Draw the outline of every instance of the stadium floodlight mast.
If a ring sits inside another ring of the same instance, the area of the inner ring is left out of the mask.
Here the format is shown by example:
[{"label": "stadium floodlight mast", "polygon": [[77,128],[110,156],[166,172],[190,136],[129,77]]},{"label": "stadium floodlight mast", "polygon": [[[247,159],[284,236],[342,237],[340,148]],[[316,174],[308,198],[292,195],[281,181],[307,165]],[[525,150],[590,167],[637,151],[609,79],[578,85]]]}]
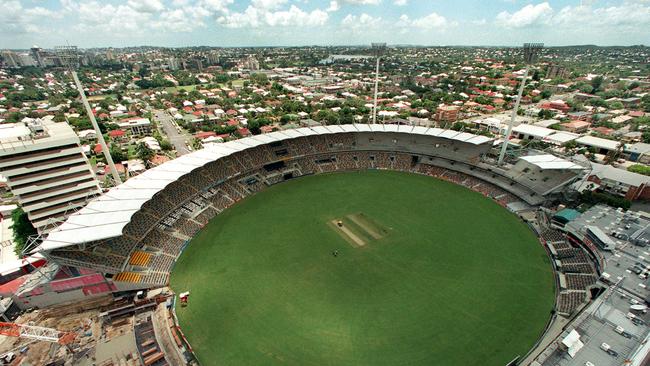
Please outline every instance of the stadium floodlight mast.
[{"label": "stadium floodlight mast", "polygon": [[508,146],[512,130],[519,107],[528,75],[530,66],[536,61],[540,52],[543,47],[543,43],[526,43],[523,45],[524,59],[526,65],[523,77],[519,87],[518,93],[507,130],[505,137],[505,141],[503,142],[498,161],[498,165],[502,165]]},{"label": "stadium floodlight mast", "polygon": [[77,53],[77,46],[59,46],[55,47],[56,53],[63,65],[69,69],[87,114],[96,133],[99,145],[101,146],[103,154],[110,169],[115,186],[121,184],[122,182],[109,151],[104,138],[91,108],[86,97],[83,87],[79,79],[75,69],[79,64],[79,59]]},{"label": "stadium floodlight mast", "polygon": [[372,124],[376,124],[378,97],[379,68],[381,56],[385,53],[386,49],[386,43],[372,43],[371,46],[373,53],[376,58],[376,69],[374,87],[373,113],[372,118]]}]

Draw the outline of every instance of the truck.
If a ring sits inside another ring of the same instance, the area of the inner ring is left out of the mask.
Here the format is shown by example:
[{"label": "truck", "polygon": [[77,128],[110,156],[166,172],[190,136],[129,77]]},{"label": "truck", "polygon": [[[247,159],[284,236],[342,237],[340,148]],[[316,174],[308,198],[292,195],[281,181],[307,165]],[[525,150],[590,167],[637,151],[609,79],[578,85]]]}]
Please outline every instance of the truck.
[{"label": "truck", "polygon": [[606,343],[603,342],[600,347],[601,349],[610,355],[617,358],[618,354],[616,351],[612,350],[610,345]]}]

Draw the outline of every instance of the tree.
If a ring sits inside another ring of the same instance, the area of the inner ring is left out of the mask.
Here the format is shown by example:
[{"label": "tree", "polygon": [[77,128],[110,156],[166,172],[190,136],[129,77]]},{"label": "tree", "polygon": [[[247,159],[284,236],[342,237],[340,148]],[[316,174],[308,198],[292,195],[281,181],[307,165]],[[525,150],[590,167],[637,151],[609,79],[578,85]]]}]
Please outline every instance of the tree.
[{"label": "tree", "polygon": [[143,160],[146,164],[152,159],[154,155],[154,151],[149,148],[144,142],[140,142],[136,147],[136,155],[139,159]]},{"label": "tree", "polygon": [[109,152],[114,162],[118,163],[122,161],[127,160],[127,156],[126,155],[117,144],[111,144],[110,149],[109,147]]},{"label": "tree", "polygon": [[201,140],[197,138],[193,138],[191,141],[191,145],[192,149],[197,150],[201,149],[203,147],[202,142]]},{"label": "tree", "polygon": [[260,73],[255,73],[250,75],[250,80],[254,83],[258,85],[264,85],[268,84],[268,78],[266,74]]},{"label": "tree", "polygon": [[230,79],[230,77],[226,74],[219,74],[214,77],[214,81],[217,83],[223,84],[227,83]]},{"label": "tree", "polygon": [[280,93],[284,92],[284,87],[280,84],[276,82],[275,81],[272,85],[271,90]]},{"label": "tree", "polygon": [[614,101],[610,103],[609,104],[609,108],[612,109],[616,110],[617,109],[623,109],[624,107],[623,103],[619,101]]},{"label": "tree", "polygon": [[169,140],[165,139],[161,139],[163,140],[160,140],[160,145],[161,149],[165,151],[169,151],[173,149],[173,147]]},{"label": "tree", "polygon": [[13,237],[16,244],[15,249],[15,253],[20,256],[23,250],[27,244],[30,236],[38,233],[30,221],[27,215],[20,207],[12,211],[12,218],[13,224],[11,227],[13,231]]},{"label": "tree", "polygon": [[592,93],[599,91],[603,84],[604,80],[605,79],[601,76],[596,76],[591,80],[591,84],[592,88],[593,88]]},{"label": "tree", "polygon": [[554,114],[555,113],[548,109],[541,109],[538,113],[538,117],[539,117],[543,119],[548,119],[552,118]]}]

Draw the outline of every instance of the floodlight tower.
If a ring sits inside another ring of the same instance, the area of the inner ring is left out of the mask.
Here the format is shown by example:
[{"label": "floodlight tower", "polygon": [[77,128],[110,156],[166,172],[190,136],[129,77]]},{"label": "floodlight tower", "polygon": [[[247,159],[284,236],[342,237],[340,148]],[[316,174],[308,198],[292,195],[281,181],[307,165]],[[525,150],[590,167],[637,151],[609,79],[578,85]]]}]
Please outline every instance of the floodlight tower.
[{"label": "floodlight tower", "polygon": [[374,88],[373,114],[372,119],[372,123],[374,124],[376,123],[377,109],[378,88],[379,76],[379,71],[380,59],[382,55],[386,52],[386,43],[372,43],[371,46],[373,53],[376,58],[376,68]]},{"label": "floodlight tower", "polygon": [[519,88],[518,93],[506,134],[504,144],[503,142],[498,161],[498,165],[502,165],[507,149],[511,133],[519,107],[528,75],[530,66],[536,61],[540,52],[543,47],[543,43],[526,43],[523,45],[524,59],[526,65],[523,77]]},{"label": "floodlight tower", "polygon": [[79,60],[76,46],[59,46],[54,48],[58,56],[63,65],[67,67],[71,73],[76,87],[78,91],[83,105],[94,129],[97,136],[98,142],[102,149],[102,152],[111,171],[111,174],[115,185],[121,184],[122,182],[109,151],[104,138],[87,99],[82,85],[79,79],[75,68],[79,66]]}]

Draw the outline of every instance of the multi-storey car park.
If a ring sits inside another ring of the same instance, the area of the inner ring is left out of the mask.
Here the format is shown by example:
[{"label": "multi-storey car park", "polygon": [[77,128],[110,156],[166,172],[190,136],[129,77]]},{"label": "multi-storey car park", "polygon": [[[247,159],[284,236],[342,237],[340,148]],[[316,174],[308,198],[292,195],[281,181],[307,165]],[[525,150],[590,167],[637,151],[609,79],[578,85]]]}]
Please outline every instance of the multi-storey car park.
[{"label": "multi-storey car park", "polygon": [[[162,287],[168,285],[174,263],[192,237],[208,222],[233,204],[270,186],[293,178],[329,172],[373,169],[402,171],[430,176],[464,186],[480,193],[515,212],[526,212],[561,195],[566,186],[580,179],[583,168],[579,164],[547,154],[524,156],[506,167],[498,167],[488,159],[494,141],[487,137],[443,129],[392,125],[363,125],[359,124],[308,128],[280,131],[210,146],[159,166],[131,179],[92,201],[51,232],[36,249],[48,259],[49,264],[22,284],[14,297],[14,302],[21,307],[39,307],[116,292]],[[536,348],[548,346],[543,340],[554,338],[554,326],[565,323],[596,294],[592,290],[600,273],[592,253],[575,244],[571,244],[561,232],[548,228],[542,219],[539,224],[531,225],[538,232],[557,275],[555,314]],[[531,351],[530,357],[539,357],[539,352]]]}]

